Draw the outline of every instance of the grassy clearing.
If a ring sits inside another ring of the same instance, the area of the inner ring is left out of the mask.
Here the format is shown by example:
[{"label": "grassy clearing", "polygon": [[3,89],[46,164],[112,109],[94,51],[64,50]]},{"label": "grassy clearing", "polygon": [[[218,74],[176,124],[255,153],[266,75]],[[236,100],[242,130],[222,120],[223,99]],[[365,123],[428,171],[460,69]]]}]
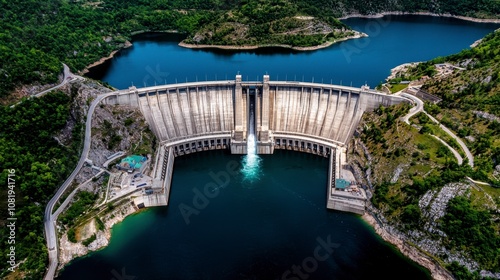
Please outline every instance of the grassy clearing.
[{"label": "grassy clearing", "polygon": [[[473,188],[471,188],[471,199],[472,205],[479,208],[486,209],[495,207],[495,202],[491,200],[491,199],[487,197],[481,186],[477,186]],[[493,197],[490,193],[489,195]]]},{"label": "grassy clearing", "polygon": [[500,207],[500,203],[499,205],[500,199],[500,188],[496,188],[491,186],[483,185],[477,185],[477,187],[482,189],[482,190],[488,194],[494,199],[496,198],[497,199],[496,203],[498,207]]},{"label": "grassy clearing", "polygon": [[153,152],[153,147],[152,143],[154,142],[154,136],[150,130],[148,129],[147,129],[142,132],[142,141],[138,143],[133,143],[132,146],[133,147],[132,152],[134,154],[152,154]]},{"label": "grassy clearing", "polygon": [[[444,141],[449,145],[455,149],[462,157],[465,157],[465,154],[462,149],[459,145],[457,141],[454,139],[435,123],[430,120],[425,114],[419,113],[410,119],[410,122],[418,125],[422,127],[420,131],[425,135],[429,135],[430,134],[434,135],[438,137]],[[440,145],[443,145],[438,140],[433,137],[430,137]]]},{"label": "grassy clearing", "polygon": [[389,87],[391,91],[391,93],[395,93],[404,89],[408,87],[408,84],[390,84]]},{"label": "grassy clearing", "polygon": [[[419,133],[415,131],[413,135],[414,142],[419,152],[424,159],[442,165],[446,164],[447,159],[438,152],[444,147],[447,149],[440,141],[428,134],[423,134]],[[424,169],[430,170],[430,167]],[[425,166],[429,166],[428,165],[424,163]]]}]

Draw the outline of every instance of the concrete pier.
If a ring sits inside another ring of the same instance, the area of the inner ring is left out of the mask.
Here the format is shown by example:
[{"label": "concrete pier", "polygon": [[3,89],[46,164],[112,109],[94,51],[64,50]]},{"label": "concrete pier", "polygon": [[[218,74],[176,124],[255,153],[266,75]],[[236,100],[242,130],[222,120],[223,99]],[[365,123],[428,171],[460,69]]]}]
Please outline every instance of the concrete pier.
[{"label": "concrete pier", "polygon": [[175,157],[173,153],[173,148],[171,147],[162,146],[157,151],[155,164],[151,175],[153,179],[151,186],[142,189],[141,196],[135,199],[135,203],[139,208],[157,206],[164,206],[168,205],[172,175]]},{"label": "concrete pier", "polygon": [[[345,148],[364,112],[374,110],[381,105],[388,106],[408,101],[404,97],[389,95],[364,87],[360,88],[324,84],[280,81],[270,81],[269,76],[264,74],[262,82],[242,82],[241,75],[236,75],[235,80],[186,83],[122,90],[104,101],[108,104],[124,104],[139,107],[150,127],[160,141],[159,149],[160,153],[155,169],[155,179],[162,181],[161,188],[168,192],[171,183],[164,183],[170,180],[174,157],[196,152],[217,149],[227,149],[233,154],[246,154],[249,117],[250,95],[254,103],[257,154],[272,154],[276,148],[311,153],[330,158],[330,167],[333,171],[329,172],[328,201],[326,207],[339,210],[360,213],[364,210],[364,201],[357,196],[353,197],[347,196],[347,192],[335,190],[335,179],[340,177],[341,164],[345,161]],[[150,197],[151,205],[159,203],[168,203],[168,194],[161,196],[158,191],[156,198]],[[161,159],[168,152],[168,159],[163,163]]]}]

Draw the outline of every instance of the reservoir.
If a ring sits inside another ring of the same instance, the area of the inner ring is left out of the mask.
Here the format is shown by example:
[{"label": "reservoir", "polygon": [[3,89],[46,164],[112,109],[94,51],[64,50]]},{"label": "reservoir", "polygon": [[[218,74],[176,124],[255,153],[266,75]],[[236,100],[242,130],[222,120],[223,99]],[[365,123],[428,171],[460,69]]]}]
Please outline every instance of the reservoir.
[{"label": "reservoir", "polygon": [[469,22],[451,18],[441,18],[425,16],[394,16],[377,19],[368,19],[354,18],[342,21],[354,29],[366,33],[369,37],[342,42],[316,51],[301,52],[278,48],[268,48],[250,51],[234,51],[211,49],[190,49],[179,47],[178,42],[184,37],[176,34],[144,34],[136,36],[132,47],[121,51],[112,59],[98,67],[93,68],[88,77],[102,80],[119,89],[125,89],[132,85],[140,87],[179,82],[233,79],[238,72],[242,75],[243,81],[249,80],[253,81],[262,80],[262,76],[268,72],[271,80],[286,80],[309,81],[348,85],[359,86],[366,84],[374,88],[390,74],[390,69],[403,63],[422,61],[459,52],[487,34],[500,27],[498,24]]},{"label": "reservoir", "polygon": [[[110,245],[104,249],[74,261],[61,272],[58,279],[375,279],[429,279],[428,272],[403,256],[391,246],[380,239],[371,228],[356,215],[326,209],[327,160],[317,156],[286,151],[275,151],[275,155],[262,155],[250,178],[245,176],[244,157],[221,151],[210,151],[176,158],[169,206],[149,209],[129,217],[113,228]],[[245,52],[213,50],[194,50],[178,47],[179,35],[150,34],[137,36],[132,47],[117,54],[115,58],[93,70],[89,75],[120,89],[133,85],[139,86],[200,80],[232,79],[239,70],[244,80],[261,80],[263,74],[268,73],[272,80],[301,80],[359,86],[366,83],[374,87],[388,75],[391,68],[405,62],[420,61],[460,51],[496,28],[494,24],[479,24],[451,19],[443,19],[419,16],[407,16],[378,19],[351,19],[343,21],[357,30],[367,33],[369,37],[345,42],[313,52],[296,52],[275,48]],[[215,190],[210,198],[200,199],[198,192],[214,180],[209,174],[230,173],[228,186]],[[236,165],[241,172],[229,172],[227,167]],[[197,210],[185,214],[188,208]]]},{"label": "reservoir", "polygon": [[[294,266],[302,266],[305,259],[315,258],[315,249],[325,243],[332,243],[330,252],[320,248],[319,253],[321,260],[328,252],[328,258],[322,261],[305,262],[309,271],[301,270],[312,279],[373,279],[379,276],[388,279],[428,279],[426,272],[380,239],[367,224],[354,214],[326,210],[326,189],[328,166],[328,159],[308,154],[277,150],[273,155],[261,156],[261,173],[252,181],[243,181],[243,175],[231,176],[229,185],[219,191],[219,195],[208,200],[208,204],[196,214],[190,215],[187,223],[179,208],[181,204],[194,207],[195,188],[202,191],[205,184],[215,181],[208,174],[226,171],[228,162],[242,162],[242,156],[227,154],[221,151],[204,152],[176,158],[169,206],[149,209],[144,212],[129,217],[114,227],[110,244],[107,248],[75,261],[64,270],[59,279],[113,279],[113,270],[121,273],[124,267],[126,274],[142,279],[282,279],[283,275]],[[286,279],[294,279],[291,274]]]}]

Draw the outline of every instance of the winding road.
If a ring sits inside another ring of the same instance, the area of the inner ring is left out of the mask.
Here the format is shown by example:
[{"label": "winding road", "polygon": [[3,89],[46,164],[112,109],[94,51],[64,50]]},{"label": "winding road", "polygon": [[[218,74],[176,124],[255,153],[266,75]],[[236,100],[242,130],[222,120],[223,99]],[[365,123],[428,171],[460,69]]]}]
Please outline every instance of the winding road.
[{"label": "winding road", "polygon": [[452,147],[446,142],[437,136],[435,135],[430,135],[435,138],[448,148],[452,153],[455,157],[457,159],[458,165],[462,165],[463,161],[463,159],[459,153]]},{"label": "winding road", "polygon": [[424,112],[431,120],[439,125],[439,127],[454,139],[455,139],[464,152],[468,160],[468,164],[472,167],[474,166],[474,158],[472,154],[463,141],[457,136],[449,129],[443,125],[436,119],[424,111]]},{"label": "winding road", "polygon": [[[417,105],[410,109],[409,113],[401,119],[408,124],[410,124],[409,119],[418,113],[421,112],[425,113],[434,123],[438,124],[440,128],[454,139],[455,139],[464,152],[468,160],[468,164],[472,167],[474,166],[474,158],[472,154],[468,148],[462,140],[449,129],[443,125],[436,119],[427,113],[424,109],[424,104],[422,100],[410,94],[399,92],[398,94],[403,97],[410,99]],[[445,145],[450,148],[451,151],[455,156],[461,165],[462,157],[458,154],[457,158],[457,152],[447,144]],[[444,142],[439,137],[438,140]]]},{"label": "winding road", "polygon": [[77,80],[82,80],[86,79],[80,76],[79,76],[72,73],[67,65],[63,63],[63,79],[61,83],[53,87],[43,91],[34,95],[31,96],[34,97],[40,97],[44,95],[49,92],[61,87],[70,82]]},{"label": "winding road", "polygon": [[[91,143],[91,130],[92,116],[97,105],[104,99],[111,95],[115,94],[115,92],[111,92],[105,94],[99,95],[91,104],[87,113],[86,122],[84,143],[84,147],[77,165],[71,174],[61,186],[56,193],[48,203],[45,210],[44,219],[44,225],[49,257],[49,264],[47,272],[44,279],[49,280],[53,280],[58,263],[58,250],[56,224],[57,217],[60,211],[52,214],[55,204],[70,185],[84,164],[87,158]],[[61,205],[62,207],[66,205]]]},{"label": "winding road", "polygon": [[410,94],[405,93],[401,92],[399,95],[408,99],[412,100],[416,105],[416,106],[411,108],[407,115],[406,114],[403,118],[402,116],[402,120],[408,124],[410,124],[409,121],[409,119],[418,113],[424,111],[424,104],[422,100]]}]

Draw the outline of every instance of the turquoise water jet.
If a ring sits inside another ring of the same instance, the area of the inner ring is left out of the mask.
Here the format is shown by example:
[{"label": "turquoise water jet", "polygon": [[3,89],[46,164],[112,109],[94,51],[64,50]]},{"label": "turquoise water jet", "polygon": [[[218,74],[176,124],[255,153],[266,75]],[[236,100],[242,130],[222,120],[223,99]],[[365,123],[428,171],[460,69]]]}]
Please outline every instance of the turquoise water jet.
[{"label": "turquoise water jet", "polygon": [[259,180],[262,172],[261,169],[261,159],[257,153],[257,143],[255,135],[255,119],[254,108],[255,96],[250,96],[249,121],[249,130],[247,142],[247,155],[243,156],[242,167],[241,172],[243,176],[243,182],[248,183],[252,183]]}]

